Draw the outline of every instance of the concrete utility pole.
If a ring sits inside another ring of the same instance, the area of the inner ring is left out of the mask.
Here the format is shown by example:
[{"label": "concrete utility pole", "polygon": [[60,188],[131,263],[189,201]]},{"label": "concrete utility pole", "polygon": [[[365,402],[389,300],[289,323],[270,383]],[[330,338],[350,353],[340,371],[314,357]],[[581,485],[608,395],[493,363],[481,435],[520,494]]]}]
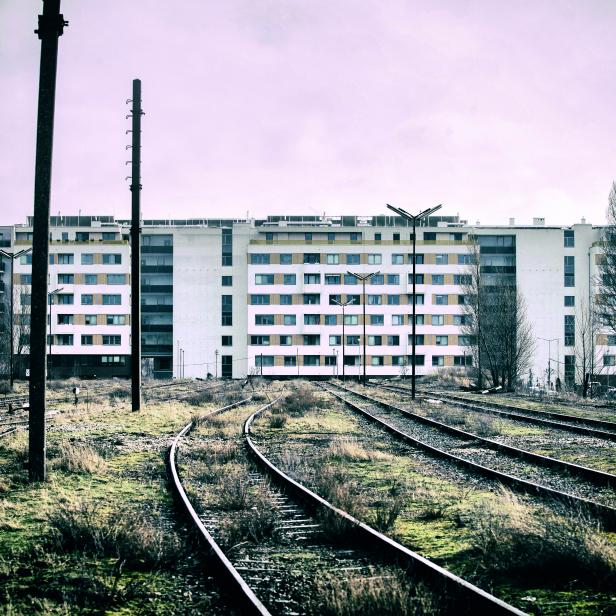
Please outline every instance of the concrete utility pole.
[{"label": "concrete utility pole", "polygon": [[412,222],[413,233],[412,236],[412,368],[412,377],[411,381],[412,385],[412,400],[415,400],[416,382],[416,226],[418,222],[434,213],[442,207],[441,204],[423,211],[416,215],[412,215],[402,209],[387,204],[387,207],[395,212],[402,217]]},{"label": "concrete utility pole", "polygon": [[58,39],[63,33],[64,27],[68,24],[60,13],[60,0],[44,0],[43,13],[38,19],[38,28],[35,32],[41,41],[41,50],[38,107],[35,174],[33,237],[32,282],[30,344],[29,421],[29,477],[31,481],[42,481],[46,479],[46,432],[45,428],[46,414],[45,398],[46,390],[46,340],[50,197],[57,62]]},{"label": "concrete utility pole", "polygon": [[362,293],[363,315],[363,386],[366,387],[366,316],[366,296],[365,287],[366,281],[371,279],[374,276],[379,274],[379,271],[365,274],[359,274],[348,271],[347,273],[353,276],[358,280],[362,282]]},{"label": "concrete utility pole", "polygon": [[131,200],[131,228],[130,232],[131,240],[131,382],[132,411],[137,411],[141,410],[141,347],[140,296],[140,217],[140,193],[142,188],[140,176],[141,134],[141,82],[138,78],[133,80],[132,135]]}]

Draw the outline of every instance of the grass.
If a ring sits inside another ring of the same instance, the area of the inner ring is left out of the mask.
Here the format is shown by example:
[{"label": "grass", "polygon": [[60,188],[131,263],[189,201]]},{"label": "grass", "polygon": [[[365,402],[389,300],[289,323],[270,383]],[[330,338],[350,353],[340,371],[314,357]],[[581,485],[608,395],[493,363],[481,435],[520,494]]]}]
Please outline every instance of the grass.
[{"label": "grass", "polygon": [[445,613],[441,596],[437,605],[434,596],[419,584],[411,584],[405,575],[387,570],[376,569],[371,575],[344,577],[334,574],[324,574],[317,579],[315,596],[319,598],[319,604],[308,607],[308,612],[325,616],[428,616]]},{"label": "grass", "polygon": [[[187,548],[178,532],[166,483],[164,456],[170,437],[188,422],[195,409],[183,403],[160,402],[145,405],[141,413],[130,412],[130,400],[104,395],[87,403],[83,396],[76,408],[70,401],[58,407],[65,409],[48,425],[48,481],[30,485],[27,478],[27,433],[18,433],[0,440],[0,615],[53,614],[136,613],[159,614],[226,613],[215,590],[202,578],[200,563],[181,559]],[[113,392],[118,383],[96,384]]]},{"label": "grass", "polygon": [[485,571],[510,574],[534,582],[540,580],[549,584],[560,584],[580,580],[590,583],[599,588],[613,588],[616,581],[616,548],[601,531],[599,526],[582,510],[568,510],[561,515],[545,508],[532,509],[511,492],[503,489],[498,499],[478,504],[468,521],[473,531],[471,543],[479,558],[479,566]]}]

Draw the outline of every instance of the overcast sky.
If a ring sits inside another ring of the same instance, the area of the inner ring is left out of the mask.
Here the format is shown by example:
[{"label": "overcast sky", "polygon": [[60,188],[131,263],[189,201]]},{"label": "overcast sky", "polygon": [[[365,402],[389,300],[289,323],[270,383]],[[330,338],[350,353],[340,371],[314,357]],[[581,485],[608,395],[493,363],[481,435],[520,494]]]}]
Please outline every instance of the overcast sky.
[{"label": "overcast sky", "polygon": [[[458,214],[474,223],[529,223],[533,216],[544,216],[548,224],[573,224],[583,216],[596,225],[604,222],[608,191],[616,175],[616,119],[614,93],[616,81],[616,2],[610,0],[301,0],[62,0],[62,11],[71,24],[60,37],[51,213],[130,215],[127,162],[130,158],[127,112],[133,77],[143,79],[142,209],[144,218],[246,216],[277,214],[380,214],[388,201],[413,211],[443,202],[443,214]],[[20,223],[32,212],[37,98],[40,43],[33,31],[43,2],[33,0],[0,0],[0,224]]]}]

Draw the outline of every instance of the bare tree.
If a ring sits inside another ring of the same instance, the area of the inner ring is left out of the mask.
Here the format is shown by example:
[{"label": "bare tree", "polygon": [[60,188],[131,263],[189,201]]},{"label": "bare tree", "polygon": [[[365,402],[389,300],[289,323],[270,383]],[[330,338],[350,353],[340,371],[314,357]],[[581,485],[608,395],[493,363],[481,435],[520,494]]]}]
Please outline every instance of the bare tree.
[{"label": "bare tree", "polygon": [[30,288],[20,285],[15,285],[14,290],[14,306],[13,331],[14,351],[15,355],[14,362],[14,373],[17,375],[23,375],[28,360],[30,339],[30,330],[31,308],[29,301],[25,301],[30,298]]},{"label": "bare tree", "polygon": [[573,330],[575,335],[574,346],[576,383],[581,384],[582,397],[587,397],[591,380],[601,369],[600,360],[601,356],[597,343],[597,334],[599,330],[599,318],[596,310],[582,301],[575,312],[575,322]]},{"label": "bare tree", "polygon": [[596,312],[599,323],[616,334],[616,182],[614,182],[608,197],[607,222],[602,240],[602,253],[598,265],[600,277],[598,281],[599,292],[596,299]]},{"label": "bare tree", "polygon": [[482,273],[478,243],[474,241],[469,248],[471,256],[464,291],[465,295],[463,332],[473,357],[477,384],[481,388],[485,379],[489,378],[493,386],[500,386],[510,390],[516,388],[519,378],[529,369],[535,349],[535,342],[531,326],[528,320],[524,298],[514,285],[506,280],[491,280],[488,285]]}]

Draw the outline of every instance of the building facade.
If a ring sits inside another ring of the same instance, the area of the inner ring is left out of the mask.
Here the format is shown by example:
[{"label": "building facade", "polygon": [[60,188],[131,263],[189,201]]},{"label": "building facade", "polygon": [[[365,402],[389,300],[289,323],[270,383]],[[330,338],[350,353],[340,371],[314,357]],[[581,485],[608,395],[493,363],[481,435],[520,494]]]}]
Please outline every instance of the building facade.
[{"label": "building facade", "polygon": [[[455,217],[431,217],[416,232],[416,296],[412,292],[412,229],[398,216],[352,217],[271,217],[264,219],[143,220],[141,263],[142,368],[146,374],[160,378],[175,376],[198,377],[217,376],[242,378],[251,373],[282,377],[358,376],[363,373],[364,333],[367,376],[395,377],[409,372],[413,301],[416,309],[416,363],[418,376],[451,369],[463,370],[473,361],[464,329],[464,300],[475,237],[479,246],[482,276],[515,285],[524,297],[536,342],[530,379],[539,383],[575,380],[578,328],[596,293],[602,229],[584,222],[566,227],[546,226],[541,218],[528,225],[487,226],[469,225]],[[128,375],[130,366],[130,251],[127,222],[104,217],[52,217],[50,252],[50,292],[59,291],[51,297],[51,367],[57,374],[83,376]],[[593,373],[605,381],[615,373],[616,339],[611,333],[598,330],[592,334],[597,345]],[[29,257],[15,264],[14,283],[21,288],[19,318],[27,322]],[[31,223],[14,227],[13,240],[16,250],[31,243]],[[363,290],[355,274],[374,274]],[[337,302],[349,302],[343,317]]]}]

